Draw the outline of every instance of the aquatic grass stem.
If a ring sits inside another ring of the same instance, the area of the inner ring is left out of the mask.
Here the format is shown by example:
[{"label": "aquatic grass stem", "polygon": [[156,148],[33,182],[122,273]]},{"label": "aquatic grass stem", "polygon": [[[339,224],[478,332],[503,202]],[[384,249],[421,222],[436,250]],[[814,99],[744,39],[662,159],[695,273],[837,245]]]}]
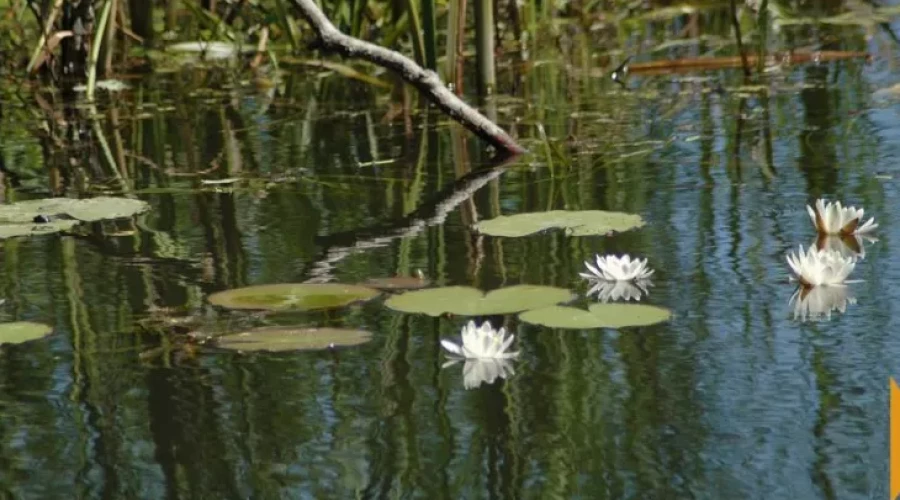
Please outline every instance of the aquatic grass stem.
[{"label": "aquatic grass stem", "polygon": [[479,94],[483,96],[492,94],[496,83],[495,61],[494,54],[495,47],[494,14],[493,10],[494,6],[493,0],[475,0],[476,44],[476,58],[477,62]]},{"label": "aquatic grass stem", "polygon": [[122,10],[119,5],[119,0],[107,0],[111,6],[108,16],[108,24],[105,30],[105,35],[102,39],[104,44],[101,48],[103,52],[103,71],[106,76],[112,73],[112,64],[113,54],[115,50],[115,33],[117,25],[117,14]]},{"label": "aquatic grass stem", "polygon": [[116,161],[112,153],[111,149],[100,124],[99,118],[99,114],[95,106],[91,104],[90,113],[92,129],[113,175],[115,179],[126,192],[128,191],[128,185],[120,172]]},{"label": "aquatic grass stem", "polygon": [[98,23],[90,53],[88,64],[88,72],[86,96],[88,101],[93,101],[96,87],[96,80],[97,66],[100,50],[109,18],[110,11],[114,0],[106,0],[104,4],[99,23]]},{"label": "aquatic grass stem", "polygon": [[288,13],[283,0],[277,0],[275,4],[275,9],[278,20],[282,27],[287,33],[292,50],[295,52],[299,49],[300,45],[296,26],[293,20]]},{"label": "aquatic grass stem", "polygon": [[26,69],[27,74],[28,73],[32,72],[36,67],[41,55],[41,53],[45,48],[49,34],[61,9],[63,4],[63,0],[56,0],[48,15],[43,27],[41,35]]},{"label": "aquatic grass stem", "polygon": [[758,74],[763,74],[765,67],[765,58],[767,47],[769,29],[768,6],[768,0],[762,0],[760,4],[757,20],[757,24],[759,33],[758,56],[757,63],[757,70]]},{"label": "aquatic grass stem", "polygon": [[[460,15],[460,2],[463,0],[449,0],[447,17],[446,56],[444,78],[453,85],[456,86],[457,76],[457,61],[458,57],[457,50],[458,43],[457,42],[461,35],[459,31],[459,24],[458,19]],[[460,92],[458,88],[455,91]]]},{"label": "aquatic grass stem", "polygon": [[410,35],[412,43],[416,62],[421,65],[426,65],[425,45],[422,35],[422,25],[420,16],[417,7],[418,0],[405,0],[408,14]]},{"label": "aquatic grass stem", "polygon": [[736,0],[729,0],[731,22],[735,36],[738,51],[741,58],[745,80],[748,80],[751,76],[751,71],[747,57],[743,47],[740,24],[737,15]]},{"label": "aquatic grass stem", "polygon": [[422,26],[423,30],[425,58],[425,65],[429,70],[437,70],[437,39],[436,18],[434,0],[422,0]]}]

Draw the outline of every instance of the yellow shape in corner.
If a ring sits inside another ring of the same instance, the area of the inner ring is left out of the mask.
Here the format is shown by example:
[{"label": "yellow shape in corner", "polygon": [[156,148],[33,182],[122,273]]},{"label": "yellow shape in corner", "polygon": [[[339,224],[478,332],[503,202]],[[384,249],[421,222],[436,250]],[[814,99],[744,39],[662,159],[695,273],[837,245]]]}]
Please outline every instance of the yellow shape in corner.
[{"label": "yellow shape in corner", "polygon": [[890,408],[889,423],[890,456],[889,459],[890,463],[889,467],[890,481],[890,500],[896,500],[900,493],[900,388],[894,378],[890,378],[889,382],[890,388],[890,400],[889,404]]}]

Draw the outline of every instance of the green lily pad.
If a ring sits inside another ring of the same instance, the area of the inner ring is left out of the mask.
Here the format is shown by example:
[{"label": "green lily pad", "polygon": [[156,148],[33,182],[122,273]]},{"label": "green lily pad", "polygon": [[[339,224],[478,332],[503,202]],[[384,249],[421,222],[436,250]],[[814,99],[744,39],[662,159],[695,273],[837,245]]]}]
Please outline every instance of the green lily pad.
[{"label": "green lily pad", "polygon": [[52,327],[44,324],[24,321],[22,322],[16,322],[0,323],[0,344],[19,344],[42,338],[48,335],[52,332]]},{"label": "green lily pad", "polygon": [[216,339],[216,345],[220,348],[245,352],[263,351],[272,352],[319,350],[338,347],[356,346],[371,341],[372,333],[363,330],[332,328],[296,328],[276,326],[258,328],[245,332],[226,335]]},{"label": "green lily pad", "polygon": [[524,322],[554,328],[573,329],[618,328],[650,325],[668,320],[671,316],[671,311],[661,307],[639,304],[609,303],[599,303],[590,305],[588,310],[561,306],[554,306],[527,311],[519,315],[519,319]]},{"label": "green lily pad", "polygon": [[407,313],[421,313],[436,317],[445,313],[463,316],[472,316],[502,314],[509,314],[569,301],[574,297],[569,290],[554,287],[533,285],[518,285],[495,290],[486,294],[478,289],[469,287],[455,286],[412,291],[391,297],[385,302],[386,306],[394,310]]},{"label": "green lily pad", "polygon": [[[97,197],[89,199],[53,198],[23,201],[6,205],[0,205],[0,239],[22,236],[47,234],[69,230],[81,222],[94,222],[131,217],[148,209],[149,205],[145,202],[137,199],[110,197]],[[48,222],[35,222],[35,218],[47,218]]]},{"label": "green lily pad", "polygon": [[423,288],[429,284],[428,280],[420,277],[406,276],[394,276],[396,277],[372,278],[364,282],[363,285],[380,290],[410,290]]},{"label": "green lily pad", "polygon": [[527,213],[499,217],[477,223],[474,228],[479,232],[493,236],[516,237],[526,236],[550,229],[564,229],[569,236],[581,236],[605,235],[611,232],[621,232],[640,227],[644,225],[644,221],[640,215],[617,212],[591,210],[593,211],[555,211]]},{"label": "green lily pad", "polygon": [[379,296],[380,292],[371,288],[357,285],[327,283],[329,284],[278,284],[254,286],[223,291],[210,295],[208,299],[211,304],[230,309],[263,310],[287,310],[308,311],[341,307],[355,302],[366,301]]}]

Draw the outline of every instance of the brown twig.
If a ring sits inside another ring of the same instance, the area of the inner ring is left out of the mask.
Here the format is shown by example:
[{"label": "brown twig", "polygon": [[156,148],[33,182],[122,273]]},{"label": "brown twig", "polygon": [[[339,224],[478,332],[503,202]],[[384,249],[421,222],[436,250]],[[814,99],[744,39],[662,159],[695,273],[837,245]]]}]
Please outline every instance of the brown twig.
[{"label": "brown twig", "polygon": [[471,131],[497,148],[502,156],[513,156],[523,153],[524,149],[500,127],[460,99],[450,91],[435,72],[423,68],[410,59],[397,52],[379,46],[344,34],[334,26],[316,4],[315,0],[291,0],[292,4],[310,25],[318,37],[317,47],[325,51],[335,52],[347,57],[363,59],[396,72],[404,80],[418,89],[439,108]]},{"label": "brown twig", "polygon": [[870,54],[859,51],[800,51],[771,54],[761,58],[754,54],[747,55],[743,58],[735,56],[686,58],[680,59],[669,59],[640,62],[628,62],[627,66],[628,74],[635,75],[655,75],[703,71],[709,71],[740,67],[746,63],[752,66],[761,63],[768,65],[782,64],[786,66],[803,64],[811,62],[819,63],[852,59],[870,59]]},{"label": "brown twig", "polygon": [[26,71],[30,73],[34,70],[36,63],[41,55],[42,50],[46,50],[45,45],[47,43],[47,39],[52,32],[53,26],[56,18],[59,14],[63,5],[63,0],[56,0],[52,8],[43,23],[41,35],[27,67]]},{"label": "brown twig", "polygon": [[266,51],[269,37],[269,32],[268,27],[263,27],[260,32],[259,39],[257,46],[256,53],[249,66],[254,69],[258,68],[261,64]]}]

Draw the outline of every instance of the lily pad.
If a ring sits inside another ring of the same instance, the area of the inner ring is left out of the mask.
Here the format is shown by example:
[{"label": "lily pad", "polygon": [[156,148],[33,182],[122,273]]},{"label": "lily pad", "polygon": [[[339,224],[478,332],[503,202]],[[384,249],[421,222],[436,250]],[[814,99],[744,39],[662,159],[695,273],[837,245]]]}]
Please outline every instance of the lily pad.
[{"label": "lily pad", "polygon": [[562,229],[570,236],[581,236],[604,235],[613,232],[621,232],[640,227],[644,225],[644,221],[640,215],[618,212],[593,210],[591,211],[553,211],[517,214],[509,216],[502,216],[477,223],[474,228],[479,232],[493,236],[516,237],[525,236],[551,229]]},{"label": "lily pad", "polygon": [[473,316],[503,314],[509,314],[569,301],[574,297],[569,290],[554,287],[533,285],[517,285],[485,293],[472,287],[455,286],[412,291],[391,297],[385,302],[386,306],[397,311],[408,313],[421,313],[436,317],[445,313],[463,316]]},{"label": "lily pad", "polygon": [[408,276],[396,276],[394,277],[372,278],[364,282],[363,285],[382,290],[407,290],[423,288],[429,284],[428,280],[420,277]]},{"label": "lily pad", "polygon": [[308,311],[341,307],[355,302],[366,301],[379,296],[380,292],[371,288],[357,285],[327,283],[329,284],[283,284],[261,285],[229,290],[210,295],[208,299],[211,304],[230,309],[261,310],[268,310],[272,311],[285,310]]},{"label": "lily pad", "polygon": [[110,197],[97,197],[88,199],[53,198],[23,201],[6,205],[0,205],[0,239],[23,236],[46,234],[69,230],[81,222],[93,222],[131,217],[148,209],[149,205],[145,202],[137,199]]},{"label": "lily pad", "polygon": [[661,307],[639,304],[605,303],[599,303],[590,305],[588,310],[561,306],[553,306],[534,310],[530,310],[519,315],[519,319],[524,322],[554,328],[573,329],[618,328],[650,325],[668,320],[671,316],[671,311]]},{"label": "lily pad", "polygon": [[0,344],[20,344],[41,338],[49,335],[52,331],[52,327],[41,323],[27,322],[16,322],[0,323]]},{"label": "lily pad", "polygon": [[338,347],[356,346],[371,341],[372,333],[363,330],[332,328],[296,328],[277,326],[275,327],[263,327],[240,333],[226,335],[218,338],[216,345],[221,348],[245,352],[264,351],[273,352],[320,350]]}]

